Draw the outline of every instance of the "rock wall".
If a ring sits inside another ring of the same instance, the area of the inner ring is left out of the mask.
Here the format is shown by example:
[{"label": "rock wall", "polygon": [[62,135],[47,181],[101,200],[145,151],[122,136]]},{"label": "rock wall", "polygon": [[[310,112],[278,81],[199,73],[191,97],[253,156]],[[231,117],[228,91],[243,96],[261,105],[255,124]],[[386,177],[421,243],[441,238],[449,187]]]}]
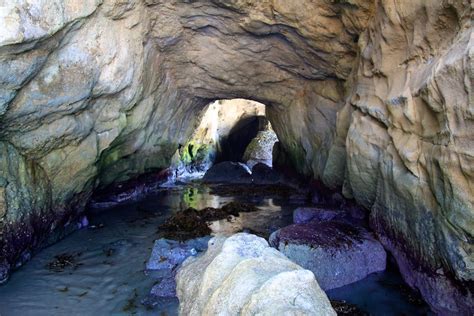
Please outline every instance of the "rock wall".
[{"label": "rock wall", "polygon": [[[372,211],[372,223],[386,247],[396,254],[405,275],[412,285],[418,287],[437,311],[460,311],[472,307],[473,255],[473,151],[472,44],[471,5],[468,0],[422,1],[307,0],[297,1],[270,0],[254,1],[229,0],[195,1],[173,0],[130,0],[46,1],[14,0],[0,6],[0,62],[0,217],[3,233],[0,248],[2,268],[12,266],[33,249],[51,231],[72,221],[94,189],[150,171],[167,168],[179,146],[189,140],[205,105],[216,99],[244,98],[259,101],[268,106],[267,115],[281,143],[281,151],[299,172],[323,181],[329,187],[339,189]],[[449,302],[430,293],[442,293],[447,288],[459,298]]]}]

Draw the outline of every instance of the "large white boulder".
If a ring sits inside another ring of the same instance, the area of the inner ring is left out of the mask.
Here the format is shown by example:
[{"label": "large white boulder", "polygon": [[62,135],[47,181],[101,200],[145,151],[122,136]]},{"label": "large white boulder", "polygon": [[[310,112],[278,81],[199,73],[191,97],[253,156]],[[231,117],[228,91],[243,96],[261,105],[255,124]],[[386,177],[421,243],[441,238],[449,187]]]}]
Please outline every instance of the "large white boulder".
[{"label": "large white boulder", "polygon": [[187,259],[177,273],[177,295],[180,301],[180,315],[186,315],[325,315],[336,315],[326,295],[319,286],[312,272],[303,269],[291,261],[275,249],[270,247],[265,239],[250,234],[240,233],[227,238],[223,237],[216,237],[210,240],[208,250],[204,255]]}]

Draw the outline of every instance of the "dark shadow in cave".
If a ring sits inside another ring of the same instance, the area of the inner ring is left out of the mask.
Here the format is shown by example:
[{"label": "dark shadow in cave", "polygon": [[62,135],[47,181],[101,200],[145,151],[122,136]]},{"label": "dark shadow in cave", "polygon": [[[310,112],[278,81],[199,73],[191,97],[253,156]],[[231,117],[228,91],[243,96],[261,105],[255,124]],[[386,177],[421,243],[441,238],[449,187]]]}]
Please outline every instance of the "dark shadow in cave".
[{"label": "dark shadow in cave", "polygon": [[269,123],[265,116],[253,116],[241,119],[231,130],[228,136],[220,141],[220,147],[217,153],[215,163],[226,161],[243,162],[242,159],[246,149],[250,142],[257,136],[258,132],[264,130]]}]

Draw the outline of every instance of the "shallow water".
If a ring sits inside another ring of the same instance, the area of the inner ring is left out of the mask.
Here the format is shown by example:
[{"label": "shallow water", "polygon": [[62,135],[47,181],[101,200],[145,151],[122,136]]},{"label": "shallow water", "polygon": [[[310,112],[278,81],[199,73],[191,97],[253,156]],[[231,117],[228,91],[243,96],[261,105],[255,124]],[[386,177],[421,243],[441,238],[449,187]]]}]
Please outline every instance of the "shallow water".
[{"label": "shallow water", "polygon": [[[90,225],[97,227],[80,230],[54,245],[43,250],[22,268],[13,274],[9,282],[0,288],[0,315],[173,315],[177,314],[177,301],[172,301],[149,310],[139,302],[147,296],[155,281],[144,274],[145,263],[150,254],[154,241],[157,237],[157,227],[173,213],[188,207],[200,208],[209,207],[219,207],[230,201],[252,202],[260,208],[261,212],[243,214],[229,223],[226,219],[213,224],[213,230],[224,232],[233,232],[245,228],[267,235],[278,228],[291,223],[292,211],[297,205],[286,200],[264,198],[227,196],[225,197],[210,193],[207,187],[186,185],[178,188],[169,188],[165,191],[159,192],[141,201],[107,210],[89,214]],[[422,315],[426,310],[411,303],[397,285],[402,283],[397,271],[390,271],[370,276],[364,280],[331,292],[329,297],[355,304],[373,315]],[[47,266],[55,257],[64,253],[74,255],[74,267],[67,267],[62,272],[53,271]]]}]

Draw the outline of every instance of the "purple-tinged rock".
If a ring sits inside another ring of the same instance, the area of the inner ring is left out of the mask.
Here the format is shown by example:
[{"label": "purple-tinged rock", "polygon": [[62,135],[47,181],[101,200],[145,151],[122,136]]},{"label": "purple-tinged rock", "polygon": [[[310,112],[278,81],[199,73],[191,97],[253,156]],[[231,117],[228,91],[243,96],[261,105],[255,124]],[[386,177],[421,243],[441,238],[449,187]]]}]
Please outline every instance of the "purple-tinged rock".
[{"label": "purple-tinged rock", "polygon": [[363,228],[354,226],[344,222],[334,220],[319,222],[315,221],[304,224],[294,224],[283,228],[273,233],[270,237],[270,244],[278,249],[291,260],[314,273],[322,289],[327,290],[340,287],[364,279],[369,273],[385,270],[386,264],[386,253],[381,244],[368,232]]},{"label": "purple-tinged rock", "polygon": [[168,305],[178,305],[178,300],[176,296],[176,288],[175,273],[173,275],[163,278],[154,285],[150,292],[141,302],[145,306],[149,309],[153,309],[157,307],[162,307]]},{"label": "purple-tinged rock", "polygon": [[194,256],[199,252],[207,249],[207,242],[210,237],[205,237],[203,238],[193,239],[186,242],[185,243],[173,240],[163,239],[156,240],[150,257],[146,265],[146,270],[160,270],[167,269],[172,270],[180,264],[187,258],[190,256]]},{"label": "purple-tinged rock", "polygon": [[77,224],[78,228],[78,229],[87,228],[89,226],[89,222],[87,216],[82,216],[79,220]]},{"label": "purple-tinged rock", "polygon": [[409,256],[406,251],[402,250],[404,246],[399,241],[395,241],[385,236],[381,231],[381,227],[377,227],[377,234],[386,249],[394,256],[402,276],[406,283],[412,288],[417,289],[436,315],[474,315],[474,281],[462,282],[457,279],[453,278],[452,274],[445,272],[443,268],[440,268],[436,271],[431,271],[416,261],[415,256]]},{"label": "purple-tinged rock", "polygon": [[299,207],[294,210],[293,215],[293,222],[296,224],[301,224],[308,223],[314,220],[317,221],[329,221],[335,218],[339,215],[341,215],[341,211],[336,210],[326,209],[315,207]]},{"label": "purple-tinged rock", "polygon": [[207,249],[208,243],[210,237],[202,237],[204,238],[190,239],[185,242],[181,242],[173,240],[163,239],[156,240],[150,257],[146,265],[146,274],[157,281],[146,298],[142,300],[142,304],[150,308],[165,305],[176,299],[176,283],[175,278],[177,269],[185,259]]},{"label": "purple-tinged rock", "polygon": [[176,288],[175,273],[170,273],[172,274],[165,276],[167,277],[162,278],[160,282],[153,286],[151,290],[150,294],[157,297],[166,298],[171,298],[176,297]]}]

